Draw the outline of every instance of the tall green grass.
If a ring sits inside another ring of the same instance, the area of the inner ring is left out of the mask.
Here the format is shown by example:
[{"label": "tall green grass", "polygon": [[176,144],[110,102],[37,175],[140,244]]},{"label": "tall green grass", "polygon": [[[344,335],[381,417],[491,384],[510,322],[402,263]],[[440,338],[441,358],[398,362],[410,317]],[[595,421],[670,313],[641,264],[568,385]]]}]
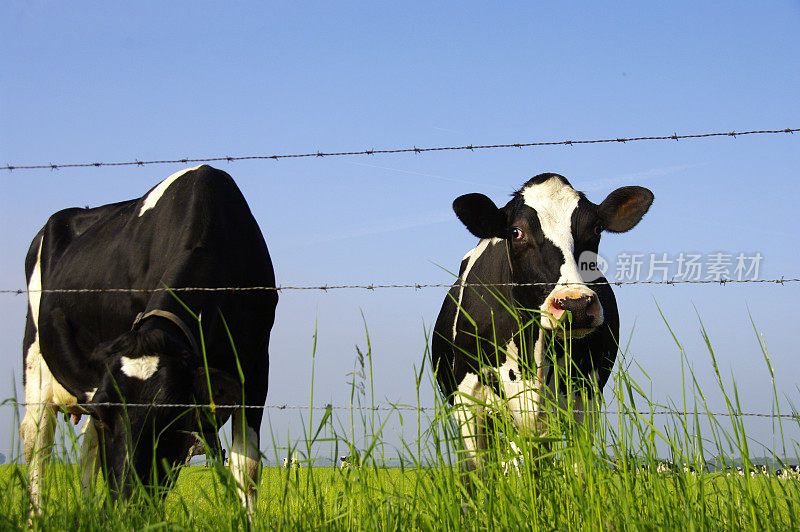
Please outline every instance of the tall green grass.
[{"label": "tall green grass", "polygon": [[[572,422],[569,415],[551,416],[544,436],[526,437],[516,434],[506,412],[495,411],[490,427],[495,446],[487,452],[485,468],[462,479],[459,431],[447,403],[438,398],[433,409],[419,408],[425,387],[434,386],[426,351],[414,367],[415,400],[409,405],[377,404],[373,378],[373,351],[365,321],[366,340],[357,348],[350,386],[350,406],[338,409],[315,404],[312,383],[309,410],[301,413],[303,436],[299,444],[268,426],[262,439],[264,457],[298,456],[301,468],[264,467],[261,478],[258,507],[250,518],[240,506],[230,472],[213,459],[210,467],[191,466],[182,470],[173,491],[162,501],[141,497],[136,504],[110,504],[102,481],[87,495],[82,494],[77,459],[79,443],[70,431],[60,431],[54,460],[46,468],[43,513],[31,519],[31,528],[44,530],[189,529],[455,529],[550,530],[695,529],[800,529],[800,478],[780,479],[773,475],[741,475],[721,465],[751,467],[762,458],[754,457],[735,383],[726,384],[718,369],[715,352],[704,328],[700,330],[716,373],[715,387],[723,396],[727,415],[712,415],[707,391],[711,384],[698,382],[678,337],[672,335],[683,366],[682,394],[676,404],[655,405],[647,394],[647,382],[636,382],[632,375],[645,372],[623,350],[600,408],[620,413],[597,415],[594,432]],[[25,465],[0,466],[0,529],[28,528],[29,513]],[[779,445],[772,457],[771,468],[785,467],[787,458],[796,463],[799,445],[785,436],[798,428],[797,419],[774,418],[774,429]],[[508,442],[513,440],[523,452],[524,465],[505,476],[501,463],[513,457]],[[356,455],[350,468],[338,468],[334,458],[340,454]],[[767,368],[772,372],[768,351],[752,325]],[[667,457],[677,466],[665,473],[657,470]],[[780,414],[778,396],[772,383],[774,413]],[[566,363],[563,383],[573,382]],[[668,416],[658,413],[666,408],[678,411]]]}]

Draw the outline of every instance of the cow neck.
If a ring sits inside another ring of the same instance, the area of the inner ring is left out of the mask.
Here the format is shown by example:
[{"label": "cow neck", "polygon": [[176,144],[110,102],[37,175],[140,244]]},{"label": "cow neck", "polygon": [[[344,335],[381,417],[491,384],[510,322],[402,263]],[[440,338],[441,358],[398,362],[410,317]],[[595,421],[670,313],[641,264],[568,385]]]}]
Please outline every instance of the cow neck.
[{"label": "cow neck", "polygon": [[184,321],[179,318],[176,314],[160,309],[155,309],[146,313],[140,312],[136,317],[132,325],[131,330],[135,330],[142,321],[153,316],[164,318],[170,321],[182,331],[189,342],[193,352],[196,356],[200,356],[201,353],[198,345],[191,331]]}]

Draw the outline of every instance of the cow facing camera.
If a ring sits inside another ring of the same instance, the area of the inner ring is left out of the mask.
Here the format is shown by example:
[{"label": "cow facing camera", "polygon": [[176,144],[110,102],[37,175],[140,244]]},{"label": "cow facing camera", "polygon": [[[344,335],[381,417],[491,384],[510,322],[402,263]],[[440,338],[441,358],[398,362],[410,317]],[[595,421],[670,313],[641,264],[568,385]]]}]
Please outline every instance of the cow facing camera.
[{"label": "cow facing camera", "polygon": [[582,251],[578,258],[578,267],[581,277],[584,282],[593,282],[605,276],[608,269],[608,262],[600,255],[592,251]]}]

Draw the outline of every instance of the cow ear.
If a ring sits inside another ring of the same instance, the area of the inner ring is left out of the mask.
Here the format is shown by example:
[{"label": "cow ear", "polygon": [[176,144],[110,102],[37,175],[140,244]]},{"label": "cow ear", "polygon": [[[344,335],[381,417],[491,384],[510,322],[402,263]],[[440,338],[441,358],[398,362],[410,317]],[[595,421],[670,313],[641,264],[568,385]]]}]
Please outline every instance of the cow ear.
[{"label": "cow ear", "polygon": [[606,230],[616,233],[626,232],[638,224],[651,205],[654,199],[653,193],[647,188],[636,186],[626,186],[613,191],[600,205],[598,211]]},{"label": "cow ear", "polygon": [[[200,367],[195,370],[193,380],[193,390],[195,397],[199,403],[206,404],[211,404],[212,397],[215,405],[229,405],[240,404],[242,399],[242,385],[239,380],[234,378],[227,373],[213,368],[209,368],[207,373],[204,367]],[[211,387],[209,391],[209,381]]]},{"label": "cow ear", "polygon": [[506,219],[503,213],[490,198],[482,194],[476,193],[459,196],[453,203],[453,210],[459,219],[471,233],[481,239],[505,236]]}]

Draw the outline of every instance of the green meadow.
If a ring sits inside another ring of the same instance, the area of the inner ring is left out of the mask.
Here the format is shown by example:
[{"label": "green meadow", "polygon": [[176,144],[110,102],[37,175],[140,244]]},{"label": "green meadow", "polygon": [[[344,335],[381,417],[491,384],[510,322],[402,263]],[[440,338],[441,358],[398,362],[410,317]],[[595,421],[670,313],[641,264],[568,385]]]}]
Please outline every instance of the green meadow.
[{"label": "green meadow", "polygon": [[[651,403],[644,386],[632,379],[624,350],[607,389],[591,429],[573,422],[569,405],[555,405],[544,435],[517,435],[506,411],[495,411],[488,426],[495,444],[482,457],[485,468],[465,476],[460,467],[462,441],[449,404],[439,401],[432,409],[411,405],[384,405],[377,410],[371,382],[372,354],[367,335],[367,349],[358,352],[354,368],[350,409],[316,408],[301,412],[305,436],[287,450],[287,435],[271,432],[272,441],[262,441],[263,458],[297,454],[299,467],[262,467],[257,507],[251,516],[241,508],[229,469],[213,459],[208,466],[193,465],[179,470],[174,487],[164,499],[152,498],[142,489],[131,502],[111,504],[102,479],[84,495],[76,456],[81,439],[70,436],[57,441],[55,457],[46,467],[42,514],[30,516],[26,469],[21,463],[0,466],[0,528],[47,530],[310,530],[740,530],[800,530],[800,475],[788,470],[800,454],[796,441],[786,435],[797,434],[798,416],[781,414],[777,395],[773,387],[775,449],[755,448],[746,431],[747,414],[739,403],[736,383],[726,384],[718,371],[715,383],[698,383],[676,339],[684,369],[682,406],[665,415],[665,406]],[[417,398],[422,387],[434,385],[424,362],[416,369]],[[724,398],[724,411],[707,403],[707,392],[713,386]],[[336,465],[337,454],[359,451],[349,468]],[[716,369],[715,352],[701,327],[711,360]],[[760,340],[765,366],[772,372],[769,355]],[[515,458],[521,459],[518,470],[510,462]]]},{"label": "green meadow", "polygon": [[[176,485],[163,503],[104,506],[102,491],[88,497],[82,495],[76,466],[52,464],[48,469],[48,486],[43,514],[32,521],[33,528],[47,530],[172,529],[372,529],[472,530],[487,529],[581,530],[674,529],[718,530],[723,529],[783,530],[800,528],[800,479],[783,480],[765,475],[729,475],[725,472],[701,472],[694,475],[599,468],[576,475],[572,468],[554,464],[531,474],[504,476],[493,470],[481,480],[475,501],[467,499],[460,486],[458,472],[450,468],[354,468],[310,467],[294,468],[265,467],[262,474],[258,507],[251,519],[240,509],[225,472],[194,465],[183,469]],[[0,525],[4,529],[24,529],[28,518],[23,466],[0,466]]]}]

